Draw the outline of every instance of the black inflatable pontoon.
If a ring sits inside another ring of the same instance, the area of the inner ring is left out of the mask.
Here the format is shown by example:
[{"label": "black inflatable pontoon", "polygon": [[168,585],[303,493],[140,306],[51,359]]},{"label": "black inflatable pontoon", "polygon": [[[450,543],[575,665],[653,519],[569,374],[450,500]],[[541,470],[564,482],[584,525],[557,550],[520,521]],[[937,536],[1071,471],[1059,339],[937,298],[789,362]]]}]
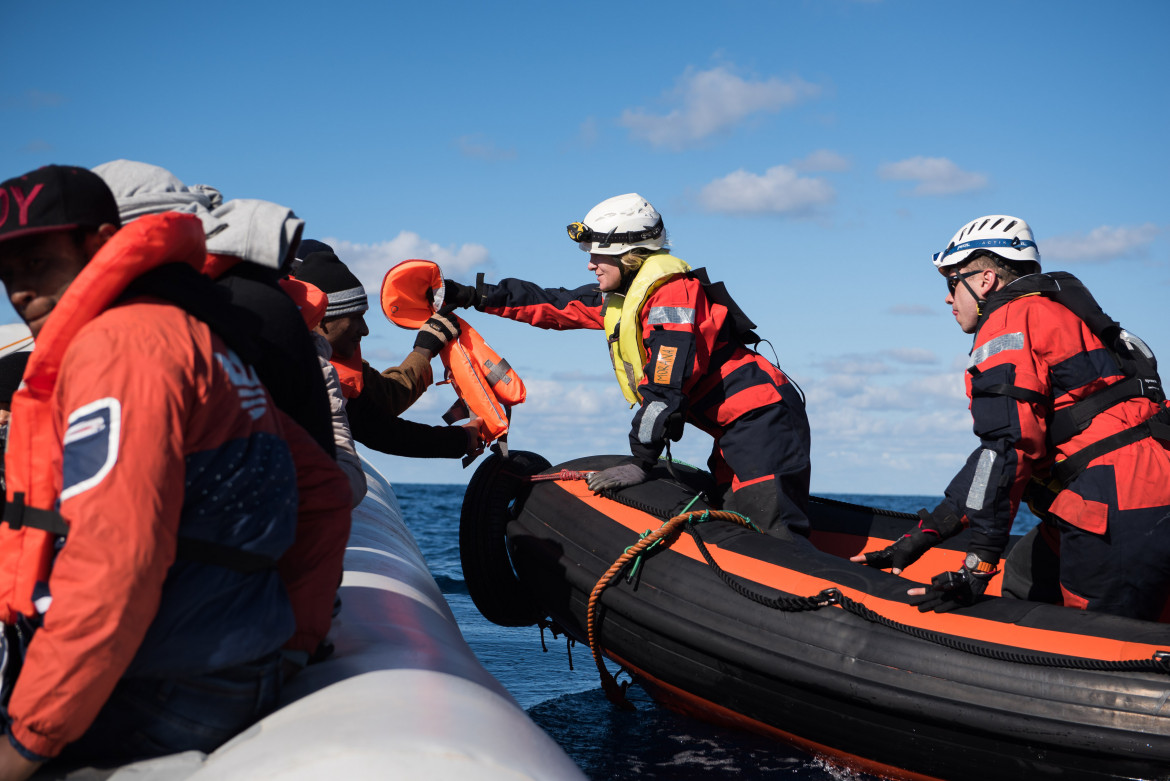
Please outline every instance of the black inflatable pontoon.
[{"label": "black inflatable pontoon", "polygon": [[[886,546],[913,522],[908,516],[815,499],[812,541],[785,542],[729,521],[709,520],[692,524],[715,567],[688,532],[648,550],[631,579],[632,562],[600,593],[593,619],[595,644],[665,706],[697,717],[764,733],[856,770],[899,779],[1170,779],[1170,626],[998,597],[947,614],[919,613],[904,594],[912,582],[961,565],[963,536],[935,549],[899,576],[848,562],[849,555]],[[460,534],[464,571],[473,599],[487,618],[503,625],[529,625],[547,616],[578,642],[588,642],[590,593],[628,547],[678,513],[705,509],[709,475],[679,464],[673,468],[679,482],[660,464],[651,482],[597,498],[580,480],[529,481],[529,474],[597,470],[617,462],[617,455],[583,458],[552,468],[537,455],[515,451],[507,460],[495,454],[477,470],[465,497]]]}]

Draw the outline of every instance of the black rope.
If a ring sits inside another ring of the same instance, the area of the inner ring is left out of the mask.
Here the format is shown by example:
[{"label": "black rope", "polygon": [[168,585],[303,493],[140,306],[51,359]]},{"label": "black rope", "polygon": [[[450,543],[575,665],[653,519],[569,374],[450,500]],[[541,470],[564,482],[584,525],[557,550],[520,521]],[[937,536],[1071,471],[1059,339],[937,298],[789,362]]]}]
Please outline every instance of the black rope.
[{"label": "black rope", "polygon": [[800,612],[814,610],[834,604],[863,619],[948,648],[992,659],[1041,666],[1100,671],[1141,671],[1161,673],[1170,673],[1170,652],[1161,652],[1149,659],[1111,661],[1052,654],[1042,654],[1007,650],[900,623],[879,614],[847,597],[835,588],[827,589],[814,596],[806,597],[785,596],[769,597],[752,590],[733,578],[717,564],[699,535],[696,524],[688,519],[686,527],[707,563],[724,582],[737,593],[761,605],[787,612]]},{"label": "black rope", "polygon": [[[601,492],[605,498],[640,511],[657,518],[667,520],[675,517],[676,513],[626,496],[612,489],[605,489]],[[706,495],[696,491],[691,487],[679,482],[677,486],[693,493],[707,501]],[[662,482],[672,482],[663,480]]]}]

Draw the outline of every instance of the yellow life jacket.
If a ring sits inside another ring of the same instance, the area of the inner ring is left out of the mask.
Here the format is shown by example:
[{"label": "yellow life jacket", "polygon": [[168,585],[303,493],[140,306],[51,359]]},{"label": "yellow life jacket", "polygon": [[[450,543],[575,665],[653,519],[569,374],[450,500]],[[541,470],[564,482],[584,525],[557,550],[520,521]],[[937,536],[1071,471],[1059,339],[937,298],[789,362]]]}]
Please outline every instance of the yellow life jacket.
[{"label": "yellow life jacket", "polygon": [[626,399],[633,406],[642,401],[638,389],[643,379],[643,369],[648,359],[641,337],[641,312],[648,298],[672,276],[689,272],[692,268],[684,261],[665,252],[646,258],[624,295],[613,293],[606,294],[604,313],[604,327],[616,377]]}]

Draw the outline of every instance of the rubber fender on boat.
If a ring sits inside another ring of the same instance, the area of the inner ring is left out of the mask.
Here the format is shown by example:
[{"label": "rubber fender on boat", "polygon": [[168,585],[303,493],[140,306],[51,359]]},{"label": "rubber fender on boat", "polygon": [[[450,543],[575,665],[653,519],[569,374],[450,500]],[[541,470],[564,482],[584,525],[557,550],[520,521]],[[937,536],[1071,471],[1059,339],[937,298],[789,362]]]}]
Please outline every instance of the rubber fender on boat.
[{"label": "rubber fender on boat", "polygon": [[507,457],[494,453],[475,471],[466,490],[460,517],[460,557],[465,581],[475,606],[486,619],[500,626],[528,626],[536,623],[546,615],[518,579],[512,566],[505,539],[505,527],[519,513],[532,485],[523,478],[547,470],[551,464],[540,455],[526,451],[511,451]]}]

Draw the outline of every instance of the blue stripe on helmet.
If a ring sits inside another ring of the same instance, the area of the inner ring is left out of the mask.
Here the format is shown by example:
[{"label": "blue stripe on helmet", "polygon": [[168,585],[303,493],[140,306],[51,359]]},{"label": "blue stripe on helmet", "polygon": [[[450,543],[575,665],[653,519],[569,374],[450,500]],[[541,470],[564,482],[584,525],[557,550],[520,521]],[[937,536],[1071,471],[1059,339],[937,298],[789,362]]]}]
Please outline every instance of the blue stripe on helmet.
[{"label": "blue stripe on helmet", "polygon": [[1036,242],[1031,240],[1022,240],[1018,238],[1008,239],[985,239],[968,241],[949,248],[942,253],[936,253],[933,258],[936,262],[956,252],[969,249],[996,247],[1010,247],[1016,249],[1024,249],[1030,247],[1037,248]]}]

